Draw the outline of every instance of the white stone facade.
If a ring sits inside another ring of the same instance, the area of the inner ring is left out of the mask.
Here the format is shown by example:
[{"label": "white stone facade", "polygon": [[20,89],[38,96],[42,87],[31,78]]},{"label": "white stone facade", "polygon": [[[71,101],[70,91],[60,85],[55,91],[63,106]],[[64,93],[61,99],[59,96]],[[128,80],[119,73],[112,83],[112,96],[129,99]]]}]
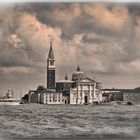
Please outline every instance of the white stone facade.
[{"label": "white stone facade", "polygon": [[98,103],[102,102],[102,94],[101,89],[97,89],[96,86],[96,82],[83,81],[79,81],[81,82],[78,82],[75,88],[71,89],[70,94],[70,104],[83,104],[94,103],[94,102]]},{"label": "white stone facade", "polygon": [[41,97],[40,103],[43,104],[68,104],[68,97],[67,96],[63,96],[63,94],[61,93],[43,93],[42,92]]},{"label": "white stone facade", "polygon": [[[101,103],[103,99],[102,97],[102,93],[101,84],[94,81],[94,80],[87,77],[83,78],[85,79],[78,79],[80,80],[70,82],[71,85],[67,92],[65,94],[65,90],[60,92],[46,90],[40,86],[34,93],[31,93],[30,100],[31,103],[51,104],[88,104],[97,103]],[[64,85],[68,82],[64,81]]]}]

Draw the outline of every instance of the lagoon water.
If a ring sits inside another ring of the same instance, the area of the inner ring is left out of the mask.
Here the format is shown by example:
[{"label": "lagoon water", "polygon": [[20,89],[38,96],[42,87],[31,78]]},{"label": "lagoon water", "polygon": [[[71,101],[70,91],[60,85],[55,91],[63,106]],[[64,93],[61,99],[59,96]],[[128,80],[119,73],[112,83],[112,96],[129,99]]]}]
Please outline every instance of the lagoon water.
[{"label": "lagoon water", "polygon": [[106,139],[113,138],[140,139],[140,106],[138,105],[131,106],[119,105],[111,105],[113,106],[105,105],[90,106],[86,105],[51,105],[29,104],[23,104],[18,106],[0,106],[0,138],[18,138],[32,138],[36,139],[45,138],[83,138]]}]

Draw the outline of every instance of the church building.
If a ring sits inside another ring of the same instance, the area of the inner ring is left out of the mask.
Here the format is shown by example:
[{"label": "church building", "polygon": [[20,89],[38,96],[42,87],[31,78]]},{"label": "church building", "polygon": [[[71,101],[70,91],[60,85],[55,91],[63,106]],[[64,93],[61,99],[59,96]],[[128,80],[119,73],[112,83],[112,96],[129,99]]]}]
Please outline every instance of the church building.
[{"label": "church building", "polygon": [[65,76],[64,80],[61,80],[56,82],[55,75],[56,77],[55,72],[56,68],[55,67],[55,59],[52,46],[52,42],[51,41],[47,61],[47,83],[46,88],[42,86],[40,86],[34,91],[29,91],[29,102],[33,103],[50,104],[88,104],[97,103],[97,104],[102,102],[102,90],[101,83],[97,82],[93,79],[89,77],[86,76],[86,75],[81,69],[79,65],[78,66],[75,72],[73,73],[71,78],[69,79],[67,73]]}]

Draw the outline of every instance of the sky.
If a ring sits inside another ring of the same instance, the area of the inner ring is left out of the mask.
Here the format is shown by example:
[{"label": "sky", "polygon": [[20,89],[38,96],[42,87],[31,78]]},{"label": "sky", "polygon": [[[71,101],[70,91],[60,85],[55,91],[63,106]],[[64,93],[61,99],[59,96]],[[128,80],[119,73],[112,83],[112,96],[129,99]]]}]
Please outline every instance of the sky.
[{"label": "sky", "polygon": [[134,88],[140,86],[140,3],[85,3],[76,2],[78,3],[44,3],[38,3],[0,3],[0,85],[1,93],[5,92],[8,89],[13,89],[18,94],[25,94],[31,89],[36,89],[38,85],[42,85],[46,87],[46,65],[50,41],[53,40],[53,49],[56,61],[56,81],[64,79],[66,72],[71,80],[71,75],[76,71],[77,66],[80,65],[82,71],[88,76],[95,79],[97,82],[101,82],[103,88]]}]

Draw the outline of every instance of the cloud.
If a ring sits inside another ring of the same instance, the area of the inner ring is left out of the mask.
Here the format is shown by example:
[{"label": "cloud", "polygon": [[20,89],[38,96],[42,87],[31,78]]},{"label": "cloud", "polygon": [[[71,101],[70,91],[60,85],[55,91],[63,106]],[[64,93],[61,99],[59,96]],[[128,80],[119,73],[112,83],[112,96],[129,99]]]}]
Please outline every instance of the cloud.
[{"label": "cloud", "polygon": [[83,5],[83,8],[86,15],[90,16],[93,21],[96,24],[100,27],[102,26],[103,29],[109,29],[109,31],[112,27],[112,30],[119,31],[123,29],[127,22],[129,17],[128,15],[128,11],[126,7],[124,5],[123,7],[119,6],[111,6],[111,7],[107,5],[103,4],[91,5],[85,5],[87,4]]},{"label": "cloud", "polygon": [[[74,34],[79,34],[83,32],[89,32],[93,30],[101,34],[110,35],[114,34],[114,35],[118,34],[121,35],[120,33],[123,29],[123,33],[125,33],[125,29],[129,26],[128,22],[129,18],[129,12],[126,6],[119,5],[115,5],[95,4],[89,4],[83,3],[85,4],[80,3],[82,4],[57,4],[57,6],[52,4],[43,6],[44,5],[39,5],[37,9],[36,5],[34,9],[38,12],[37,16],[40,21],[51,25],[59,25],[62,29],[63,32],[68,36],[70,36]],[[41,10],[39,11],[38,9],[42,9],[42,12]],[[33,10],[33,6],[31,6]],[[56,18],[51,18],[54,17]]]},{"label": "cloud", "polygon": [[33,85],[32,82],[37,85],[44,83],[46,75],[46,61],[48,53],[50,40],[53,39],[53,48],[56,60],[57,76],[57,80],[62,79],[67,72],[69,76],[76,70],[76,66],[80,64],[82,70],[91,76],[95,75],[112,78],[112,75],[116,76],[125,75],[129,76],[130,74],[136,77],[139,73],[139,63],[140,51],[139,47],[140,23],[139,10],[132,7],[126,4],[121,5],[117,4],[73,3],[65,4],[67,3],[41,3],[39,4],[29,3],[17,4],[9,8],[4,8],[0,10],[0,67],[5,75],[11,79],[17,77],[16,81],[22,78],[22,85],[26,80],[26,83]]},{"label": "cloud", "polygon": [[23,46],[22,42],[20,38],[18,38],[16,34],[12,34],[7,40],[7,44],[8,42],[9,46],[13,46],[14,48],[15,49],[19,49],[23,47]]}]

